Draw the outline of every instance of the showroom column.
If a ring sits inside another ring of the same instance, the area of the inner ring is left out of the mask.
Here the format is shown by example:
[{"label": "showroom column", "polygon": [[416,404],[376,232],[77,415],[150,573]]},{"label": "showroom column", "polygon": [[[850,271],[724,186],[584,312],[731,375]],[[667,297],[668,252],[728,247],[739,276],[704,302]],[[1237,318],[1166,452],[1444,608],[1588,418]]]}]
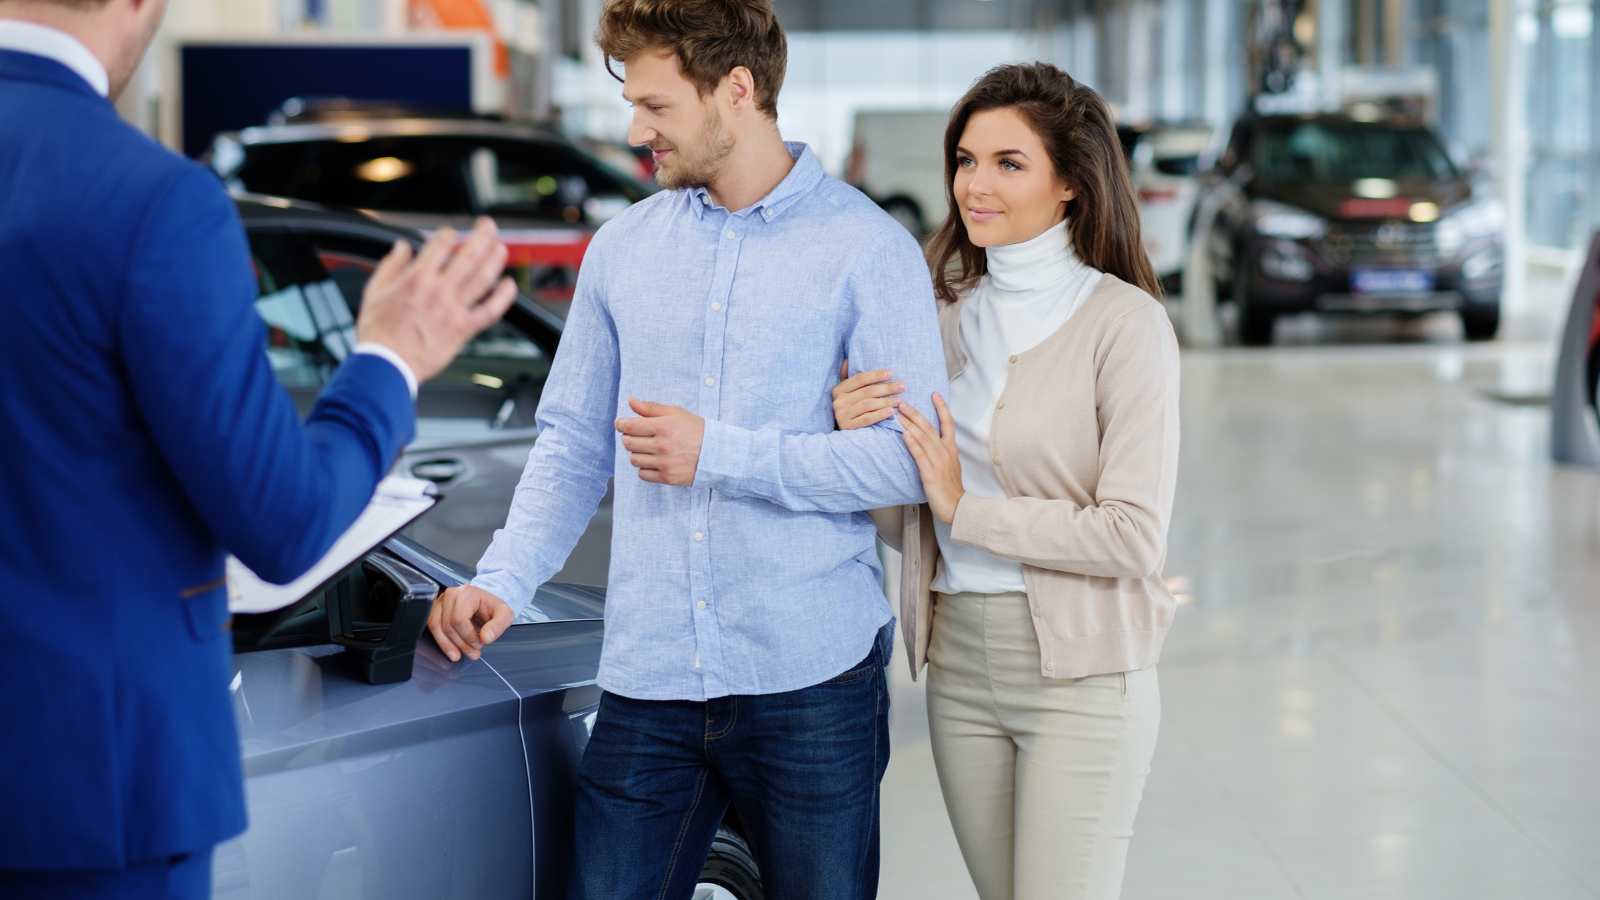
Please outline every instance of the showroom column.
[{"label": "showroom column", "polygon": [[1517,0],[1490,0],[1489,9],[1493,122],[1493,158],[1506,213],[1505,252],[1504,312],[1508,317],[1530,308],[1526,292],[1526,201],[1527,125],[1525,102],[1527,90],[1523,47],[1517,31]]},{"label": "showroom column", "polygon": [[1346,0],[1317,0],[1317,65],[1324,109],[1338,109],[1341,101],[1341,75],[1344,63],[1343,55],[1349,14]]}]

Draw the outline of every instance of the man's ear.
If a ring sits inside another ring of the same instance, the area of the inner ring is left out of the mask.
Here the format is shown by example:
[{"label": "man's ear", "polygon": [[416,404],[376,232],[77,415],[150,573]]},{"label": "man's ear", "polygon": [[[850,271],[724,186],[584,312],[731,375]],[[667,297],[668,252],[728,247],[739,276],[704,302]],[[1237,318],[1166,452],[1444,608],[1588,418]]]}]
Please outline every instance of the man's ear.
[{"label": "man's ear", "polygon": [[755,86],[755,79],[749,69],[743,66],[738,66],[731,70],[726,77],[726,82],[730,92],[730,101],[734,110],[738,111],[754,108],[756,103]]}]

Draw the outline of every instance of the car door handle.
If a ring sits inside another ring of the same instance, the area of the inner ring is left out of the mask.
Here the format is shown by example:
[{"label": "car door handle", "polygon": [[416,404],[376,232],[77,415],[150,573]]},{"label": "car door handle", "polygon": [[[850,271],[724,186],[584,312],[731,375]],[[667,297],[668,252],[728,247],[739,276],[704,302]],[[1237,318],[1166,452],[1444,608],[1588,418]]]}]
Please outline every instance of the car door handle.
[{"label": "car door handle", "polygon": [[443,486],[460,478],[467,470],[466,464],[460,459],[449,457],[440,457],[417,461],[411,465],[410,471],[413,476]]}]

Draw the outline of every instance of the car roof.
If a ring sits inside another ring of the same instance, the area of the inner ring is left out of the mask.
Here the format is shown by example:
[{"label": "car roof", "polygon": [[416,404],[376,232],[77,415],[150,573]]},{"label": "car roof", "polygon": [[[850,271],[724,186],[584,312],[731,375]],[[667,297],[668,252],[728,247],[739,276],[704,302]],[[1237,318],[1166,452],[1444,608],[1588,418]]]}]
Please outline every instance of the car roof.
[{"label": "car roof", "polygon": [[394,138],[465,137],[519,140],[556,144],[570,143],[563,136],[547,127],[525,122],[506,122],[459,118],[408,117],[402,118],[255,126],[225,136],[246,146],[330,140],[356,141],[374,137]]}]

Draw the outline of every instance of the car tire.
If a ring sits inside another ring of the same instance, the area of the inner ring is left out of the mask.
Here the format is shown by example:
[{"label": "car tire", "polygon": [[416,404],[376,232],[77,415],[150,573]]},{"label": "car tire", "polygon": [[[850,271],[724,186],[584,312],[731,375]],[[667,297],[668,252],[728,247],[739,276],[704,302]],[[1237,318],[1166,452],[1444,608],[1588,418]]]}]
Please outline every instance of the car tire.
[{"label": "car tire", "polygon": [[1254,347],[1271,345],[1275,324],[1275,315],[1257,308],[1250,301],[1250,275],[1246,255],[1236,251],[1232,285],[1233,301],[1237,312],[1238,334],[1241,344]]},{"label": "car tire", "polygon": [[902,197],[893,197],[882,202],[882,209],[920,240],[926,233],[926,224],[920,207],[912,200]]},{"label": "car tire", "polygon": [[1465,336],[1470,341],[1485,341],[1493,339],[1498,333],[1501,317],[1500,308],[1496,305],[1482,308],[1467,308],[1462,311],[1461,318]]},{"label": "car tire", "polygon": [[749,847],[742,837],[727,828],[721,828],[714,839],[694,893],[695,900],[764,900],[765,894],[760,877],[759,868]]}]

